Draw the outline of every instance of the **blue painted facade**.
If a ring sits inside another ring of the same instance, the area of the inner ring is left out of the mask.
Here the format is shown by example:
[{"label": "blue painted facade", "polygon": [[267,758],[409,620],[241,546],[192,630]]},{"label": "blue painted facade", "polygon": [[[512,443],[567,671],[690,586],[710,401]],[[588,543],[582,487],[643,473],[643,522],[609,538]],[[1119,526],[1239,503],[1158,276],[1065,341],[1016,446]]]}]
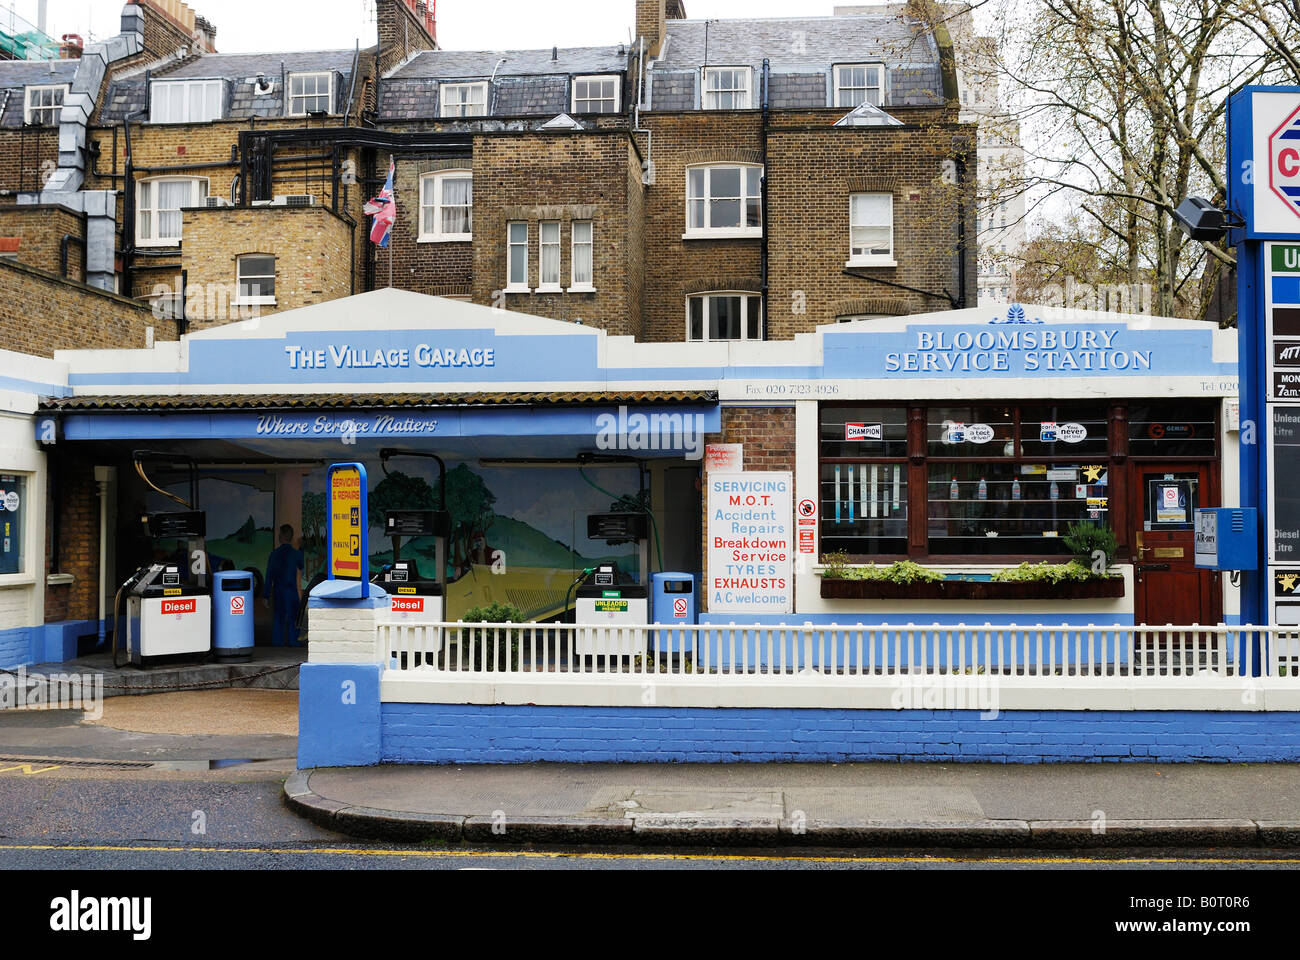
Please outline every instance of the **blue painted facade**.
[{"label": "blue painted facade", "polygon": [[1041,762],[1300,762],[1300,715],[1290,713],[1111,711],[1007,711],[990,720],[975,710],[696,709],[383,704],[380,719],[382,763],[629,762],[819,762],[886,761],[1028,763]]}]

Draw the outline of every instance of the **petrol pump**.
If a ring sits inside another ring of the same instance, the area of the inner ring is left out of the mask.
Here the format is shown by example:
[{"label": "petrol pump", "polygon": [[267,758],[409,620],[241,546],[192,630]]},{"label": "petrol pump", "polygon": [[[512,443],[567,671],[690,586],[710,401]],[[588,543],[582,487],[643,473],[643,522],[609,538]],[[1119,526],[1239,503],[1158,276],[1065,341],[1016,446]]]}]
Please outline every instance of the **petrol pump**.
[{"label": "petrol pump", "polygon": [[[184,544],[183,555],[141,567],[119,587],[114,604],[114,624],[118,622],[123,597],[127,602],[126,635],[122,649],[134,666],[145,668],[171,662],[206,659],[211,650],[212,611],[210,582],[207,567],[205,514],[198,510],[197,466],[192,459],[140,450],[133,455],[136,472],[150,488],[187,509],[180,512],[154,512],[141,518],[150,540],[177,540]],[[190,472],[190,498],[186,501],[151,482],[144,468],[145,460],[187,461]],[[113,665],[120,667],[117,634],[114,629]]]},{"label": "petrol pump", "polygon": [[[380,451],[381,470],[389,477],[388,460],[397,457],[417,457],[435,460],[439,468],[439,502],[436,509],[395,510],[386,512],[384,518],[385,533],[392,538],[393,558],[374,578],[390,595],[389,622],[438,623],[444,619],[445,576],[447,539],[450,533],[450,516],[446,509],[446,468],[442,459],[433,453],[386,448]],[[418,537],[435,537],[434,570],[422,572],[414,559],[402,559],[401,554],[402,541]],[[436,649],[426,647],[430,653],[437,653]]]},{"label": "petrol pump", "polygon": [[646,652],[646,632],[637,630],[582,629],[597,626],[606,628],[624,625],[646,625],[649,621],[649,593],[647,575],[649,561],[647,516],[643,513],[628,512],[588,515],[588,539],[603,540],[610,546],[633,542],[639,546],[639,581],[635,581],[621,570],[616,562],[610,561],[587,570],[576,592],[574,605],[576,626],[574,650],[577,655],[622,656],[640,655]]}]

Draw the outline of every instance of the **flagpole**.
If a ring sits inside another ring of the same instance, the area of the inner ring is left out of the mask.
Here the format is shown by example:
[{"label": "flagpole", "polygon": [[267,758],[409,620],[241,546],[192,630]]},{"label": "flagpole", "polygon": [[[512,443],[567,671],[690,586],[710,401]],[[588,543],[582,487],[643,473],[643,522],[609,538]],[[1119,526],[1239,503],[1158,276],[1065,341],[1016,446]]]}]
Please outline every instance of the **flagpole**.
[{"label": "flagpole", "polygon": [[[390,229],[389,256],[389,281],[388,285],[391,290],[393,286],[393,248],[395,244],[396,234],[396,221],[394,217],[394,221]],[[395,204],[395,190],[396,186],[395,177],[395,161],[394,156],[390,154],[390,167],[394,172],[394,185],[393,196],[391,202]]]}]

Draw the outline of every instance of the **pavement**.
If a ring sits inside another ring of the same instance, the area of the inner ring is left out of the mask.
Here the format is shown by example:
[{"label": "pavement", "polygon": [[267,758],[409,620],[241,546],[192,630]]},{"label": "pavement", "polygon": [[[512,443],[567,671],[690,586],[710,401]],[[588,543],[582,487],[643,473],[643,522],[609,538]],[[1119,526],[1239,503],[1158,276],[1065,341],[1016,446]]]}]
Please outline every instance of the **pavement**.
[{"label": "pavement", "polygon": [[[221,662],[211,658],[203,662],[166,665],[144,670],[129,665],[114,667],[111,652],[93,653],[62,663],[40,664],[24,668],[22,674],[29,688],[42,686],[45,678],[73,675],[90,678],[89,683],[101,683],[104,698],[147,695],[180,691],[224,688],[297,689],[299,669],[307,657],[306,647],[286,648],[256,647],[247,662]],[[17,671],[4,671],[17,678]]]},{"label": "pavement", "polygon": [[1300,848],[1300,764],[1253,765],[1059,764],[1025,765],[933,764],[540,764],[445,766],[388,765],[296,771],[285,783],[285,803],[320,827],[367,839],[477,843],[500,846],[519,843],[663,846],[770,846],[1078,849],[1089,848]]}]

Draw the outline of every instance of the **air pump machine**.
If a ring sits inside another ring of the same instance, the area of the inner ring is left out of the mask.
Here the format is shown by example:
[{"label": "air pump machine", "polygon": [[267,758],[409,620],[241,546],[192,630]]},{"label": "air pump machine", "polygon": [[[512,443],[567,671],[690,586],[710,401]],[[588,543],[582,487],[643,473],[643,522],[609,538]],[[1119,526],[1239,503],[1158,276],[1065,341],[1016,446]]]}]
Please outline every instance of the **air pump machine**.
[{"label": "air pump machine", "polygon": [[[148,451],[136,451],[133,456],[136,473],[149,488],[188,509],[181,512],[150,513],[141,519],[150,538],[157,540],[179,540],[185,544],[184,555],[169,561],[153,563],[136,571],[118,590],[114,603],[114,624],[118,622],[123,596],[127,602],[126,633],[123,648],[133,666],[144,668],[166,663],[205,659],[211,651],[211,588],[207,566],[205,514],[198,510],[197,466],[192,459]],[[144,467],[145,460],[186,461],[190,475],[190,496],[188,501],[159,487],[149,479]],[[120,666],[116,630],[115,626],[113,654],[114,666]]]},{"label": "air pump machine", "polygon": [[587,537],[593,540],[603,540],[610,545],[634,542],[639,544],[641,581],[635,583],[611,560],[588,570],[575,595],[575,652],[579,655],[618,656],[638,655],[646,652],[646,634],[636,630],[583,629],[584,626],[615,627],[622,625],[646,625],[649,621],[649,592],[645,577],[649,562],[647,517],[645,513],[628,512],[589,515]]}]

